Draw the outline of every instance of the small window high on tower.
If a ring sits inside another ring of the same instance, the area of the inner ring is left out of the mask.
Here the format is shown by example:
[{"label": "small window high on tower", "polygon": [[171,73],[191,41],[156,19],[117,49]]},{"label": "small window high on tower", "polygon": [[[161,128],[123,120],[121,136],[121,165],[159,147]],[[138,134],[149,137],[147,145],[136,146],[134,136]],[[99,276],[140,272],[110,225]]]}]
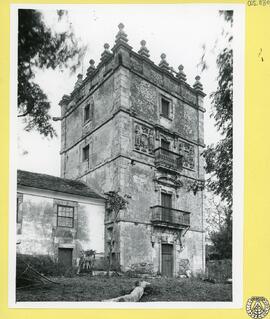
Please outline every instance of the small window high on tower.
[{"label": "small window high on tower", "polygon": [[161,115],[164,117],[169,118],[170,112],[170,101],[162,97],[161,100]]},{"label": "small window high on tower", "polygon": [[84,161],[88,161],[89,159],[89,145],[85,146],[82,150],[82,160]]},{"label": "small window high on tower", "polygon": [[88,121],[90,118],[90,104],[87,104],[84,109],[84,122]]}]

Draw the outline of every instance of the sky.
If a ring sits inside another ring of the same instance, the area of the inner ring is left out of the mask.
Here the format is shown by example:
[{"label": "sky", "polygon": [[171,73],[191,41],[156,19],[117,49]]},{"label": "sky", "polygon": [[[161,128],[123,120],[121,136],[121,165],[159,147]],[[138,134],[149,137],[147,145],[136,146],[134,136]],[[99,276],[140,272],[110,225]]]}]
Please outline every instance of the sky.
[{"label": "sky", "polygon": [[[97,65],[100,59],[104,43],[109,43],[112,49],[120,22],[124,23],[129,42],[135,51],[140,50],[140,42],[143,38],[150,53],[150,57],[157,65],[160,61],[160,54],[165,52],[167,61],[176,71],[181,63],[184,67],[184,71],[187,76],[187,82],[192,86],[195,81],[195,76],[199,74],[206,94],[205,103],[205,144],[214,143],[219,139],[219,135],[214,125],[214,121],[210,118],[211,106],[209,94],[215,90],[217,85],[216,79],[217,75],[216,56],[224,44],[221,40],[221,33],[225,23],[223,18],[219,14],[217,7],[179,4],[165,5],[88,5],[83,7],[73,6],[68,15],[74,29],[75,35],[81,39],[81,43],[87,45],[87,51],[81,68],[77,73],[83,73],[84,77],[89,64],[89,59],[94,59]],[[60,176],[60,122],[54,122],[58,137],[52,139],[44,138],[34,131],[29,133],[23,130],[23,122],[18,120],[17,141],[18,148],[17,159],[17,165],[19,169]],[[60,108],[58,104],[64,94],[71,94],[78,74],[71,75],[69,70],[37,70],[35,80],[47,95],[51,103],[51,116],[60,116]],[[56,17],[55,10],[42,8],[46,24],[56,31],[60,28],[56,23]],[[202,74],[198,64],[203,53],[203,45],[206,49],[206,59],[208,67]]]}]

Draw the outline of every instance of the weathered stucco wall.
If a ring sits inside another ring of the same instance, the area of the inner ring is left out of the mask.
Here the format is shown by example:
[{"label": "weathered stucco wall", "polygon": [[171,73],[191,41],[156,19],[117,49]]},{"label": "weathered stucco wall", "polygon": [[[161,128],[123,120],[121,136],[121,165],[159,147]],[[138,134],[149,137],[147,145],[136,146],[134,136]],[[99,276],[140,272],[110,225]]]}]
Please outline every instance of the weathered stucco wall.
[{"label": "weathered stucco wall", "polygon": [[[74,263],[76,258],[80,257],[80,250],[95,249],[97,253],[104,253],[104,215],[105,209],[103,203],[92,203],[84,198],[83,200],[73,195],[68,196],[64,194],[61,196],[46,191],[38,190],[29,191],[21,188],[19,189],[22,202],[20,208],[20,227],[17,233],[18,251],[23,254],[49,255],[57,260],[58,252],[58,248],[73,248],[73,257]],[[57,227],[57,205],[66,205],[74,207],[74,227]]]},{"label": "weathered stucco wall", "polygon": [[132,269],[136,264],[143,263],[149,264],[153,269],[153,249],[151,243],[151,225],[135,223],[125,222],[120,222],[120,232],[121,236],[120,247],[120,262],[122,269],[126,271]]},{"label": "weathered stucco wall", "polygon": [[195,273],[201,272],[205,270],[205,245],[204,240],[205,236],[204,232],[200,232],[189,230],[186,234],[184,238],[183,243],[184,248],[180,255],[179,256],[179,262],[180,264],[183,259],[187,259],[189,262],[189,268],[193,270],[194,274]]},{"label": "weathered stucco wall", "polygon": [[[116,157],[120,154],[121,148],[119,133],[120,127],[117,115],[105,125],[101,127],[90,135],[86,136],[80,143],[71,148],[65,156],[65,178],[74,178],[83,177],[87,173],[98,166],[103,164],[111,159]],[[83,161],[83,148],[87,145],[89,145],[89,160]]]},{"label": "weathered stucco wall", "polygon": [[87,204],[79,203],[78,210],[78,219],[77,238],[80,242],[84,250],[88,250],[90,249],[94,250],[98,253],[103,253],[104,251],[104,206],[97,206],[93,204]]},{"label": "weathered stucco wall", "polygon": [[[121,220],[126,221],[121,223],[120,229],[121,233],[120,254],[121,262],[125,270],[132,268],[138,261],[147,263],[152,265],[154,271],[160,271],[160,249],[161,241],[171,243],[175,245],[175,258],[176,262],[174,273],[176,276],[179,271],[178,261],[184,258],[188,259],[190,264],[190,268],[196,272],[204,268],[202,256],[203,250],[201,233],[203,229],[202,198],[202,192],[200,191],[195,194],[184,187],[176,190],[170,187],[162,185],[156,188],[153,183],[154,171],[151,167],[143,164],[137,163],[133,166],[126,162],[126,167],[121,176],[123,180],[124,190],[131,195],[127,209],[121,213]],[[187,248],[185,254],[180,248],[177,232],[173,233],[165,228],[159,231],[157,236],[152,237],[156,232],[155,228],[151,224],[152,211],[151,207],[157,205],[161,205],[161,192],[167,192],[172,194],[172,208],[190,212],[190,229],[185,236],[187,239]]]},{"label": "weathered stucco wall", "polygon": [[18,246],[20,252],[27,254],[35,254],[54,255],[54,247],[52,237],[54,225],[56,223],[53,208],[53,198],[48,198],[38,197],[27,194],[21,192],[23,195],[21,225],[21,234],[17,236],[20,243]]}]

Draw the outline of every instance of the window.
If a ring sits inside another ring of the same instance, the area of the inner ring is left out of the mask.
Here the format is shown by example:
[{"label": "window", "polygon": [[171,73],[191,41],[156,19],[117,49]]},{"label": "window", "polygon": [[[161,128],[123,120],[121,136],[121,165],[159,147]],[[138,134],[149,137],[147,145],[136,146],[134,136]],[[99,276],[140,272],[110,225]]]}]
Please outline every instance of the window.
[{"label": "window", "polygon": [[170,101],[162,97],[161,100],[161,115],[164,117],[169,118],[170,112]]},{"label": "window", "polygon": [[88,121],[90,118],[90,104],[87,104],[84,109],[84,122]]},{"label": "window", "polygon": [[57,226],[60,227],[66,227],[73,228],[74,226],[74,207],[69,206],[57,205]]},{"label": "window", "polygon": [[165,150],[169,150],[170,148],[170,142],[167,141],[163,139],[161,139],[161,148]]},{"label": "window", "polygon": [[89,145],[88,145],[84,147],[82,151],[82,160],[84,161],[88,161],[89,159]]},{"label": "window", "polygon": [[172,195],[170,194],[165,193],[161,193],[161,197],[162,215],[162,220],[168,222],[172,221],[172,213],[171,209],[172,207]]},{"label": "window", "polygon": [[172,208],[172,195],[170,194],[165,193],[161,193],[161,206],[168,208]]}]

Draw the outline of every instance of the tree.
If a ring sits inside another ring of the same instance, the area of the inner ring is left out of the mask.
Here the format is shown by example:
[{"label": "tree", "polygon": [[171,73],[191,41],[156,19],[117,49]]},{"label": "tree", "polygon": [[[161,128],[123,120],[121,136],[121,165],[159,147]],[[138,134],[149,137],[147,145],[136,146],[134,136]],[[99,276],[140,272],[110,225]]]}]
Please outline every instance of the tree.
[{"label": "tree", "polygon": [[[18,12],[18,25],[19,23],[18,37],[18,117],[23,118],[25,125],[25,130],[29,131],[36,129],[41,135],[53,137],[56,133],[51,123],[51,117],[49,113],[50,105],[48,98],[39,85],[35,81],[35,72],[36,68],[44,69],[49,68],[53,69],[69,67],[73,73],[80,65],[83,56],[86,50],[86,46],[80,46],[79,40],[75,38],[73,30],[70,24],[64,31],[56,33],[52,29],[45,25],[42,13],[38,11],[29,9],[20,9]],[[67,11],[57,10],[58,20],[59,24],[63,19],[67,19]]]},{"label": "tree", "polygon": [[[226,41],[226,45],[220,52],[217,57],[216,62],[218,70],[217,83],[217,90],[210,95],[212,104],[212,108],[210,116],[214,118],[216,127],[222,137],[216,144],[209,145],[203,153],[206,164],[206,173],[210,176],[207,180],[206,186],[208,190],[220,197],[223,202],[222,207],[222,214],[225,218],[219,225],[219,227],[210,233],[210,238],[214,246],[214,248],[219,258],[231,258],[232,254],[232,203],[233,151],[233,51],[231,45],[233,38],[230,32],[225,33],[223,29],[222,35]],[[228,25],[232,27],[233,21],[233,11],[222,11],[221,14]],[[206,64],[201,62],[203,70],[207,68]],[[213,214],[220,214],[219,210],[215,209]],[[204,54],[202,60],[204,59]]]},{"label": "tree", "polygon": [[[233,117],[233,53],[231,45],[233,37],[229,35],[227,45],[219,54],[216,61],[218,69],[217,83],[218,82],[217,90],[210,95],[212,106],[211,116],[215,119],[216,126],[221,135],[220,141],[215,145],[211,145],[207,147],[203,154],[206,162],[206,173],[211,174],[207,181],[208,188],[216,194],[220,196],[222,200],[226,201],[231,212],[232,202],[232,171],[233,149],[233,137],[232,133]],[[232,11],[224,11],[222,13],[226,20],[231,24],[233,23],[233,16]]]},{"label": "tree", "polygon": [[219,196],[217,196],[208,190],[205,194],[205,199],[204,203],[205,211],[205,221],[206,223],[205,228],[207,237],[212,241],[212,245],[208,246],[207,252],[208,250],[207,258],[212,259],[232,258],[232,222],[230,213],[228,213],[229,208],[220,200]]},{"label": "tree", "polygon": [[231,259],[232,257],[232,221],[230,213],[229,213],[225,211],[226,220],[225,221],[220,227],[219,231],[215,231],[210,234],[210,238],[213,244],[214,250],[216,255],[218,259],[228,258]]},{"label": "tree", "polygon": [[127,197],[127,194],[123,197],[116,191],[111,191],[107,193],[106,192],[107,198],[107,207],[110,212],[111,210],[112,216],[112,226],[110,239],[109,248],[108,261],[107,276],[109,276],[109,273],[111,269],[112,264],[113,248],[116,238],[115,234],[116,230],[116,225],[118,218],[119,212],[127,207],[128,202],[124,197]]},{"label": "tree", "polygon": [[226,216],[225,212],[226,208],[224,204],[220,199],[221,198],[212,193],[214,192],[206,191],[204,194],[204,206],[205,222],[205,226],[206,236],[210,238],[210,235],[214,232],[218,232],[221,228],[225,222]]}]

